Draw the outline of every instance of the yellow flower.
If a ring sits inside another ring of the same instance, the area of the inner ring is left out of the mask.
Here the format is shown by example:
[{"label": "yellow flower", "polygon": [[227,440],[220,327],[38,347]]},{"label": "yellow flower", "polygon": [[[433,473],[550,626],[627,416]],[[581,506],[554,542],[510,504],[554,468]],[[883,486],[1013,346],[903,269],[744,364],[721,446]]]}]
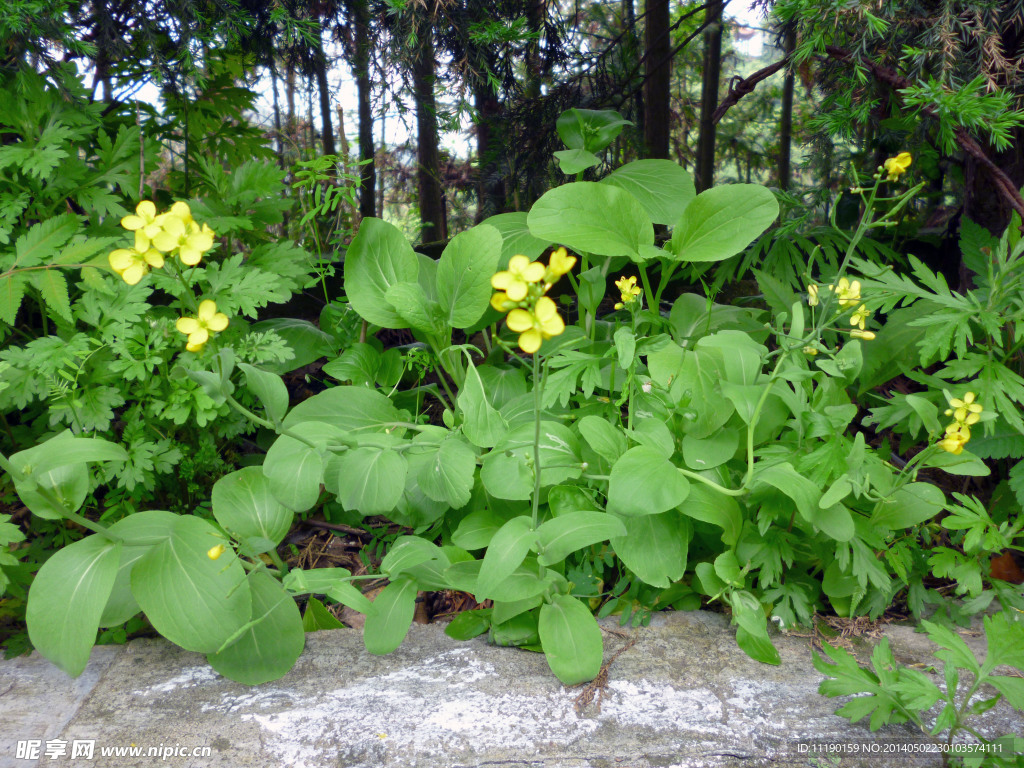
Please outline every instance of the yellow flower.
[{"label": "yellow flower", "polygon": [[536,352],[541,345],[542,341],[561,334],[565,328],[564,322],[557,312],[557,308],[553,300],[545,296],[539,298],[532,311],[521,308],[512,309],[509,313],[506,322],[509,329],[520,334],[518,344],[523,351],[531,354]]},{"label": "yellow flower", "polygon": [[972,425],[976,423],[980,420],[980,413],[984,410],[981,404],[975,402],[976,396],[975,392],[967,392],[962,399],[954,398],[949,401],[952,408],[945,411],[945,415],[953,415],[957,423],[961,425]]},{"label": "yellow flower", "polygon": [[505,292],[510,300],[518,302],[525,298],[530,284],[537,283],[544,279],[546,270],[543,264],[539,262],[532,262],[525,255],[515,255],[510,259],[507,271],[501,271],[492,276],[491,283],[495,289]]},{"label": "yellow flower", "polygon": [[621,309],[627,304],[632,303],[642,293],[642,289],[637,286],[637,276],[626,277],[624,276],[614,283],[621,294],[621,301],[613,306],[616,310]]},{"label": "yellow flower", "polygon": [[547,289],[551,287],[560,277],[570,272],[577,262],[576,258],[568,255],[567,251],[563,246],[550,253],[549,264],[545,273],[544,280]]},{"label": "yellow flower", "polygon": [[215,546],[208,550],[207,555],[209,559],[214,560],[219,559],[223,554],[226,550],[226,547],[222,544],[220,544]]},{"label": "yellow flower", "polygon": [[887,175],[887,181],[895,181],[908,169],[912,162],[912,156],[907,152],[901,152],[895,157],[889,158],[884,162],[883,167]]},{"label": "yellow flower", "polygon": [[839,280],[836,292],[838,296],[840,306],[844,308],[857,304],[860,300],[860,291],[861,285],[858,280],[850,281],[844,277]]},{"label": "yellow flower", "polygon": [[186,225],[194,223],[194,221],[189,207],[187,203],[183,201],[179,201],[174,203],[169,211],[166,215],[175,217],[181,219]]},{"label": "yellow flower", "polygon": [[866,326],[866,321],[870,316],[870,312],[863,303],[861,304],[850,317],[850,325],[858,327],[860,330],[864,330]]},{"label": "yellow flower", "polygon": [[135,214],[126,216],[121,219],[121,226],[130,231],[142,232],[147,238],[151,239],[157,235],[162,229],[160,218],[156,212],[156,208],[153,202],[145,200],[138,204]]},{"label": "yellow flower", "polygon": [[153,246],[165,253],[177,249],[179,257],[184,264],[191,266],[198,264],[204,253],[213,247],[214,239],[214,232],[205,223],[201,227],[189,218],[187,222],[176,215],[166,214],[162,219],[163,231],[153,239]]},{"label": "yellow flower", "polygon": [[808,298],[808,305],[813,307],[819,305],[818,291],[819,293],[819,286],[815,284],[810,284],[807,286]]},{"label": "yellow flower", "polygon": [[164,257],[160,252],[152,248],[149,238],[145,235],[142,227],[135,230],[135,244],[133,249],[117,249],[111,252],[108,257],[111,268],[129,285],[136,285],[148,271],[150,267],[161,268],[164,264]]},{"label": "yellow flower", "polygon": [[874,332],[855,328],[850,332],[851,338],[867,340],[872,340],[876,338],[876,334]]},{"label": "yellow flower", "polygon": [[954,423],[947,426],[945,437],[937,443],[940,448],[955,455],[961,455],[964,446],[970,439],[970,430],[965,426],[958,423]]},{"label": "yellow flower", "polygon": [[815,356],[819,354],[819,350],[812,346],[804,346],[802,352],[811,357]]},{"label": "yellow flower", "polygon": [[188,336],[187,351],[194,352],[200,351],[210,337],[210,333],[222,331],[227,328],[229,320],[225,314],[218,312],[215,302],[211,300],[204,300],[199,304],[197,317],[183,317],[178,319],[176,326],[178,331]]}]

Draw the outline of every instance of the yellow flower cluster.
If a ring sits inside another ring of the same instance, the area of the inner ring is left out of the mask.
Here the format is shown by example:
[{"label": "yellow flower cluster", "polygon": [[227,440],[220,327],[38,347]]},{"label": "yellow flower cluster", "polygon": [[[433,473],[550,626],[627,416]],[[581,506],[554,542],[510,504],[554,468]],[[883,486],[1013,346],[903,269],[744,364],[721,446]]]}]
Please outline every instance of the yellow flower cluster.
[{"label": "yellow flower cluster", "polygon": [[906,172],[912,162],[912,157],[910,153],[906,152],[901,152],[896,157],[888,158],[883,165],[883,169],[887,176],[887,181],[896,181],[902,174]]},{"label": "yellow flower cluster", "polygon": [[123,217],[121,223],[123,228],[134,233],[134,247],[114,250],[108,257],[111,268],[130,285],[136,285],[151,267],[159,269],[164,266],[164,255],[174,252],[184,265],[193,266],[199,263],[203,254],[211,249],[214,243],[214,233],[206,223],[201,226],[193,220],[188,204],[180,201],[173,204],[169,211],[158,215],[154,202],[144,200],[138,204],[135,214]]},{"label": "yellow flower cluster", "polygon": [[525,255],[515,255],[509,261],[508,269],[497,273],[491,278],[491,283],[496,292],[491,299],[491,305],[500,312],[508,312],[506,324],[509,329],[519,334],[518,345],[523,351],[531,354],[537,351],[544,340],[561,334],[565,328],[554,301],[545,295],[559,278],[570,271],[576,263],[576,258],[568,255],[566,248],[562,247],[552,252],[547,266],[538,261],[531,262]]},{"label": "yellow flower cluster", "polygon": [[944,438],[937,443],[940,448],[955,455],[962,453],[964,445],[970,440],[970,427],[979,421],[983,406],[975,401],[977,395],[973,392],[966,392],[963,399],[953,398],[949,401],[951,407],[945,411],[945,415],[953,417],[953,422],[947,426]]},{"label": "yellow flower cluster", "polygon": [[641,288],[637,286],[637,276],[632,276],[628,277],[624,276],[615,282],[616,288],[620,291],[621,301],[614,305],[615,310],[621,309],[628,304],[633,303],[642,292]]},{"label": "yellow flower cluster", "polygon": [[[876,336],[874,332],[866,330],[866,323],[872,314],[861,301],[861,283],[856,280],[850,281],[845,277],[841,277],[836,285],[829,284],[826,290],[835,294],[840,308],[844,309],[855,308],[850,317],[850,324],[853,328],[850,332],[851,337],[866,340],[873,340]],[[819,295],[820,287],[814,283],[807,286],[809,306],[817,306],[820,302]]]}]

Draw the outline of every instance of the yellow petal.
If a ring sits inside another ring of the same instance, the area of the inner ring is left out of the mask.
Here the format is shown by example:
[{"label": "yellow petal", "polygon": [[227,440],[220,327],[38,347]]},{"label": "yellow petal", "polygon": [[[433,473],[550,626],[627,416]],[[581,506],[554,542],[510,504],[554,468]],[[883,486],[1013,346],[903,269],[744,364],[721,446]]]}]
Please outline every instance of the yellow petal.
[{"label": "yellow petal", "polygon": [[136,285],[148,271],[142,264],[134,263],[127,269],[122,272],[121,276],[128,285]]},{"label": "yellow petal", "polygon": [[178,201],[172,205],[169,211],[170,215],[179,219],[184,223],[189,223],[193,221],[193,218],[189,207],[187,203],[183,201]]},{"label": "yellow petal", "polygon": [[506,323],[510,330],[517,332],[522,332],[534,327],[534,319],[532,315],[524,309],[517,308],[510,311],[507,317]]},{"label": "yellow petal", "polygon": [[210,335],[208,330],[204,327],[201,326],[188,335],[188,344],[194,346],[203,346],[208,340]]},{"label": "yellow petal", "polygon": [[559,335],[565,331],[565,324],[562,318],[557,313],[553,316],[545,319],[541,321],[541,330],[545,337],[551,337]]},{"label": "yellow petal", "polygon": [[152,239],[152,246],[161,251],[166,253],[171,251],[178,247],[179,243],[179,236],[165,229]]},{"label": "yellow petal", "polygon": [[506,293],[509,299],[516,302],[522,301],[527,296],[528,290],[528,284],[519,278],[513,277],[511,282],[506,288]]},{"label": "yellow petal", "polygon": [[201,261],[202,253],[186,245],[182,245],[179,251],[179,257],[183,263],[189,266],[195,266]]},{"label": "yellow petal", "polygon": [[546,270],[545,266],[539,262],[531,262],[522,272],[522,276],[525,281],[529,283],[535,283],[543,280]]},{"label": "yellow petal", "polygon": [[228,317],[223,313],[218,312],[207,322],[207,326],[211,331],[220,332],[227,328],[229,321]]},{"label": "yellow petal", "polygon": [[219,544],[215,546],[208,550],[207,555],[209,559],[213,560],[217,560],[226,551],[226,547],[222,544]]},{"label": "yellow petal", "polygon": [[151,249],[146,252],[143,255],[144,260],[151,266],[158,269],[163,267],[165,262],[164,256],[158,251],[154,249]]},{"label": "yellow petal", "polygon": [[167,214],[162,219],[162,227],[165,232],[172,235],[176,238],[185,234],[187,229],[185,220],[175,215]]},{"label": "yellow petal", "polygon": [[491,281],[491,286],[498,290],[505,290],[514,279],[512,274],[507,271],[499,271],[492,276]]},{"label": "yellow petal", "polygon": [[196,352],[200,351],[203,347],[205,342],[197,344],[187,343],[186,346],[186,350],[190,352]]},{"label": "yellow petal", "polygon": [[129,215],[122,218],[120,223],[123,228],[130,231],[139,229],[147,224],[141,217],[134,215]]},{"label": "yellow petal", "polygon": [[542,337],[540,332],[534,329],[530,329],[519,335],[518,344],[523,351],[531,354],[536,352],[540,347],[542,341]]},{"label": "yellow petal", "polygon": [[135,252],[128,249],[118,249],[113,251],[109,254],[108,259],[111,268],[118,272],[121,272],[129,268],[134,262]]},{"label": "yellow petal", "polygon": [[198,312],[198,317],[201,322],[208,323],[214,316],[217,312],[217,308],[216,304],[213,300],[207,299],[199,303]]},{"label": "yellow petal", "polygon": [[509,259],[508,271],[514,274],[519,275],[529,266],[530,262],[529,258],[524,255],[520,255],[516,254]]},{"label": "yellow petal", "polygon": [[191,334],[200,328],[198,319],[191,317],[181,317],[176,322],[176,329],[183,334]]}]

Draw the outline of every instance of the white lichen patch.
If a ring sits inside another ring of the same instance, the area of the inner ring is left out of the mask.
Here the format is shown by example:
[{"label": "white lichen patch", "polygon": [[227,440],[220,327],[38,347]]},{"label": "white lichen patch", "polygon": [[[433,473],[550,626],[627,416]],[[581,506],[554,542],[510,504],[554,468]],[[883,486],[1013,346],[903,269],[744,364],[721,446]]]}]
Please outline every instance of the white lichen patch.
[{"label": "white lichen patch", "polygon": [[133,691],[134,695],[143,696],[168,693],[179,688],[187,688],[215,681],[220,677],[209,665],[185,667],[180,674],[163,682],[141,690]]},{"label": "white lichen patch", "polygon": [[600,720],[614,720],[619,726],[638,727],[664,731],[680,731],[717,732],[721,730],[724,712],[722,702],[712,690],[706,688],[688,689],[678,689],[670,685],[646,680],[613,680],[608,685],[602,701]]}]

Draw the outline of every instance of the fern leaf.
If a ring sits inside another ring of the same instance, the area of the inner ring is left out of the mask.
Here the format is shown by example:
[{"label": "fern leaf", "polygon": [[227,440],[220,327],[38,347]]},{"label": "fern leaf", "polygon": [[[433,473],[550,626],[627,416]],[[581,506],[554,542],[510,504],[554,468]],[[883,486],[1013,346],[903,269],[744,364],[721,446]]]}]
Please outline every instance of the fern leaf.
[{"label": "fern leaf", "polygon": [[1014,493],[1019,503],[1024,507],[1024,461],[1018,461],[1010,470],[1008,474],[1008,485]]},{"label": "fern leaf", "polygon": [[62,214],[34,225],[16,240],[16,255],[14,267],[36,266],[44,263],[54,255],[79,229],[79,223],[76,217],[71,214]]},{"label": "fern leaf", "polygon": [[16,316],[24,294],[24,287],[26,279],[23,273],[16,273],[0,278],[0,321],[10,326],[14,325]]},{"label": "fern leaf", "polygon": [[66,279],[60,271],[54,268],[35,271],[30,274],[29,278],[31,283],[39,292],[47,308],[69,323],[72,322],[71,309]]},{"label": "fern leaf", "polygon": [[78,265],[86,263],[97,254],[109,249],[123,238],[107,237],[105,238],[76,238],[62,249],[61,252],[50,262],[59,265]]}]

